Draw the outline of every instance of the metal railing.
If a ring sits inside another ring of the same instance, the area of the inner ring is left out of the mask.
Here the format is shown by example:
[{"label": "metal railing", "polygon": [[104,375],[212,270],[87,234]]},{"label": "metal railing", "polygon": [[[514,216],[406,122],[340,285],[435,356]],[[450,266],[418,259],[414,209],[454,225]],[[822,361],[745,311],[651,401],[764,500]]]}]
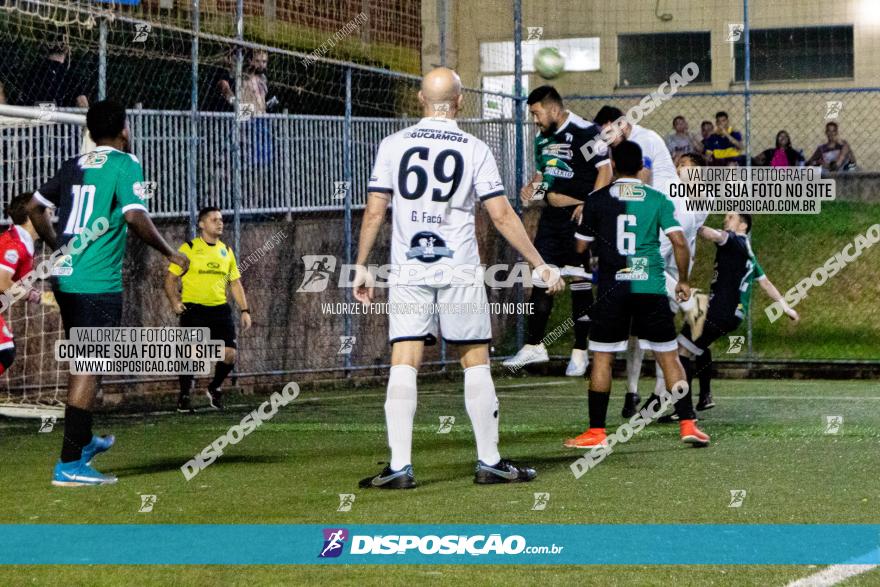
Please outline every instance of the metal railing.
[{"label": "metal railing", "polygon": [[[344,210],[344,201],[335,189],[336,182],[344,181],[344,117],[271,114],[255,117],[240,123],[241,150],[242,213],[293,213]],[[198,117],[198,142],[189,143],[190,111],[134,110],[129,115],[133,152],[143,163],[146,179],[157,183],[155,195],[149,203],[152,215],[158,217],[185,217],[188,213],[188,157],[197,159],[196,206],[216,205],[226,211],[233,210],[232,128],[236,122],[232,113],[201,112]],[[53,174],[64,160],[79,153],[83,129],[73,125],[35,125],[0,129],[0,161],[4,161],[0,178],[0,200],[7,201],[18,192],[36,189]],[[384,137],[415,123],[417,119],[351,118],[352,207],[364,206],[368,179],[378,145]],[[513,126],[511,121],[467,119],[459,121],[459,127],[485,141],[496,156],[502,176],[512,195],[514,182],[512,160]]]}]

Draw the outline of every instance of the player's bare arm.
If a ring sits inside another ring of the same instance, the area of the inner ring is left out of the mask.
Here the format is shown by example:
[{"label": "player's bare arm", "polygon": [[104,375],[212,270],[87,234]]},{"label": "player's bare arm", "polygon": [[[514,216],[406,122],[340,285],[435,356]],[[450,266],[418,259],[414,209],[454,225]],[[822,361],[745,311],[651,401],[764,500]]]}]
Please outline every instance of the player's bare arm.
[{"label": "player's bare arm", "polygon": [[539,270],[541,278],[548,286],[548,293],[552,295],[563,290],[564,282],[561,278],[559,271],[546,267],[544,261],[532,243],[519,217],[513,209],[506,197],[496,197],[486,200],[484,204],[492,222],[505,239],[534,267]]},{"label": "player's bare arm", "polygon": [[124,216],[126,222],[133,232],[145,243],[156,250],[173,263],[182,268],[184,274],[188,270],[189,264],[189,260],[186,256],[172,248],[160,234],[148,214],[141,210],[134,209],[125,212]]},{"label": "player's bare arm", "polygon": [[230,292],[238,307],[241,314],[241,323],[243,332],[250,329],[252,322],[249,307],[244,289],[239,278],[230,282]]},{"label": "player's bare arm", "polygon": [[181,277],[174,274],[169,271],[166,274],[163,286],[167,299],[168,299],[175,314],[180,315],[185,311],[185,307],[181,300],[181,296],[180,292],[181,288]]},{"label": "player's bare arm", "polygon": [[720,245],[725,243],[729,235],[725,231],[721,231],[705,226],[701,226],[697,234],[702,238],[716,243]]},{"label": "player's bare arm", "polygon": [[799,314],[792,308],[788,304],[784,299],[783,296],[771,281],[765,275],[763,278],[759,278],[758,281],[761,287],[773,301],[779,303],[785,314],[795,323],[799,322],[800,318]]},{"label": "player's bare arm", "polygon": [[688,281],[689,277],[688,272],[690,261],[690,252],[683,231],[674,231],[667,234],[673,248],[673,252],[679,276],[678,282],[676,286],[676,293],[679,301],[686,301],[690,299],[691,293]]},{"label": "player's bare arm", "polygon": [[356,261],[357,268],[355,277],[352,284],[355,299],[368,306],[372,301],[374,294],[371,277],[367,270],[366,265],[380,229],[385,220],[386,211],[389,203],[388,195],[378,192],[369,192],[366,207],[364,212],[358,244],[358,253]]},{"label": "player's bare arm", "polygon": [[536,172],[533,176],[530,181],[525,184],[521,189],[520,194],[521,199],[525,202],[530,202],[534,196],[536,190],[534,185],[542,183],[543,177],[541,173]]},{"label": "player's bare arm", "polygon": [[28,214],[31,221],[40,238],[53,250],[58,248],[57,237],[49,215],[46,212],[48,208],[33,195],[27,206]]}]

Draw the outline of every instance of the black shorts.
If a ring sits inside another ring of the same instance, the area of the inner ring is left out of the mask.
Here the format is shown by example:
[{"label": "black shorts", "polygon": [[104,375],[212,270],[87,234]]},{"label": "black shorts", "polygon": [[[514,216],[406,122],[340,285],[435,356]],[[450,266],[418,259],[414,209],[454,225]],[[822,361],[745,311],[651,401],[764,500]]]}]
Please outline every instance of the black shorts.
[{"label": "black shorts", "polygon": [[186,310],[180,316],[180,326],[193,328],[206,327],[210,329],[210,339],[215,340],[223,340],[225,347],[236,349],[236,334],[230,306],[226,304],[214,306],[207,306],[191,303],[185,303]]},{"label": "black shorts", "polygon": [[54,293],[60,310],[65,336],[69,338],[71,328],[86,327],[119,327],[121,323],[122,311],[122,292],[94,294],[89,294],[62,292],[56,289]]},{"label": "black shorts", "polygon": [[701,335],[695,339],[692,337],[690,325],[685,324],[677,341],[686,349],[698,357],[710,347],[712,343],[738,328],[743,320],[735,315],[735,310],[713,312],[710,302],[705,323]]},{"label": "black shorts", "polygon": [[636,294],[630,292],[628,284],[618,284],[607,287],[600,287],[590,315],[592,319],[589,350],[601,352],[617,352],[626,350],[629,336],[637,336],[642,349],[663,352],[677,351],[676,333],[674,318],[666,294]]},{"label": "black shorts", "polygon": [[581,267],[588,267],[588,259],[586,254],[577,254],[576,249],[575,231],[578,226],[571,219],[574,207],[547,207],[542,211],[534,243],[535,247],[545,262],[561,268],[566,266]]}]

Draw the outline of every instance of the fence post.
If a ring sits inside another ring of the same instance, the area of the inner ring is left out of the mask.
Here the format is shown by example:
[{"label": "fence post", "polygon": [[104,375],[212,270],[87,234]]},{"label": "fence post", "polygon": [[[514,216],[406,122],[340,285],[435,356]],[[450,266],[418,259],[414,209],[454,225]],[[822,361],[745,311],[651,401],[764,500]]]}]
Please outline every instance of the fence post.
[{"label": "fence post", "polygon": [[106,100],[107,49],[108,26],[106,18],[101,18],[99,26],[99,39],[98,62],[98,101]]},{"label": "fence post", "polygon": [[[743,0],[744,50],[744,142],[746,162],[747,167],[751,167],[750,143],[751,121],[750,69],[750,26],[749,17],[748,0]],[[753,357],[753,339],[751,303],[747,318],[747,350],[750,361]]]},{"label": "fence post", "polygon": [[[242,157],[241,108],[242,86],[243,52],[242,45],[238,44],[236,48],[235,67],[235,95],[232,146],[233,196],[233,230],[234,240],[233,247],[235,254],[240,256],[240,214],[242,198]],[[243,0],[237,0],[236,7],[236,40],[242,43],[244,34],[243,7]]]},{"label": "fence post", "polygon": [[447,0],[437,0],[439,32],[439,44],[440,64],[443,68],[447,66]]},{"label": "fence post", "polygon": [[200,11],[199,0],[192,0],[192,25],[191,58],[192,63],[191,74],[190,134],[189,141],[187,191],[189,218],[188,234],[191,239],[196,233],[197,180],[198,142],[199,142],[198,129],[199,114],[198,109],[198,67],[199,51]]},{"label": "fence post", "polygon": [[[346,183],[344,206],[344,246],[345,262],[349,267],[352,263],[352,194],[353,190],[352,155],[352,69],[348,66],[345,71],[345,104],[343,134],[343,179]],[[349,338],[352,334],[352,319],[348,312],[343,314],[344,320],[344,335]],[[344,354],[344,363],[346,370],[346,376],[350,376],[350,369],[352,365],[351,354]],[[344,290],[345,302],[352,303],[352,289],[347,286]]]},{"label": "fence post", "polygon": [[[514,28],[513,32],[514,48],[514,97],[513,101],[514,113],[514,135],[515,139],[514,152],[514,173],[515,177],[514,194],[514,200],[516,212],[521,215],[522,211],[520,192],[523,186],[524,174],[524,138],[522,102],[522,11],[521,0],[514,0]],[[516,329],[516,348],[517,352],[523,345],[524,341],[524,318],[523,314],[518,314]],[[523,285],[519,283],[515,285],[516,301],[520,303],[524,302],[524,292]]]}]

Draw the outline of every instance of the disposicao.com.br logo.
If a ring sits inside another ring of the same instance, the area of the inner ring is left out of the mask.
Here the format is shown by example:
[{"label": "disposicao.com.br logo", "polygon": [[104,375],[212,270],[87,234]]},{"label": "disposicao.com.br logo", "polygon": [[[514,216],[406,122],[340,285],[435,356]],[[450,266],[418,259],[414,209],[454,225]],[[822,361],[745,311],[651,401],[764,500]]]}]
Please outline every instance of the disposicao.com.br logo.
[{"label": "disposicao.com.br logo", "polygon": [[433,555],[469,555],[474,556],[489,555],[560,554],[565,546],[555,545],[529,546],[523,536],[514,534],[504,537],[500,534],[494,533],[487,535],[414,535],[410,534],[366,535],[349,535],[347,530],[338,528],[323,529],[323,545],[320,558],[338,557],[343,551],[346,540],[350,538],[349,555],[403,555],[410,554]]}]

